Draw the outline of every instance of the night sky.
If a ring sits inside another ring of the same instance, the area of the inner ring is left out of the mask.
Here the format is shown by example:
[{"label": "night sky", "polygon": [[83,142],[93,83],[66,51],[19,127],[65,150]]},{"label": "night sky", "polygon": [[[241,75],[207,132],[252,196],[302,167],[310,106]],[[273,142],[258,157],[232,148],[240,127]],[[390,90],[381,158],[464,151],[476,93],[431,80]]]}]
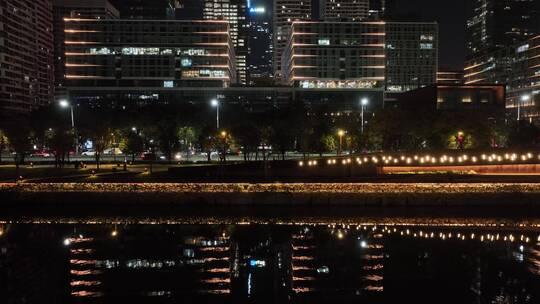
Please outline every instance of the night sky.
[{"label": "night sky", "polygon": [[440,39],[439,63],[441,68],[458,69],[462,68],[466,50],[465,39],[466,20],[465,13],[465,4],[467,0],[452,0],[448,1],[432,0],[398,0],[397,9],[399,14],[412,14],[417,15],[425,21],[435,21],[439,23]]}]

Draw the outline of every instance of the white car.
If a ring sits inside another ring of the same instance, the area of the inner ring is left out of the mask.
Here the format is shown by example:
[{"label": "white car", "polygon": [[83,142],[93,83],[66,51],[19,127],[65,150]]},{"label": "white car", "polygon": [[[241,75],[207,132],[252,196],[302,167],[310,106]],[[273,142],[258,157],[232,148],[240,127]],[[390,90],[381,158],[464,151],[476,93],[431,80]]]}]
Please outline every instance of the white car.
[{"label": "white car", "polygon": [[80,154],[83,156],[95,156],[95,151],[85,151]]},{"label": "white car", "polygon": [[105,149],[103,152],[103,154],[108,155],[121,155],[124,153],[118,148],[108,148],[110,149]]}]

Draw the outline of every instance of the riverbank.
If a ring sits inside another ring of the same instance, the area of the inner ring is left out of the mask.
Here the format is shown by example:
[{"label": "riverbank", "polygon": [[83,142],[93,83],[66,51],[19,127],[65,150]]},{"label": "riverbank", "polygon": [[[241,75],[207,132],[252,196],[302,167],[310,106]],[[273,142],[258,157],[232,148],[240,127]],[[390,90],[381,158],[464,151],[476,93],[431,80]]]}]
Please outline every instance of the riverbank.
[{"label": "riverbank", "polygon": [[156,206],[160,205],[201,206],[342,206],[369,207],[418,206],[449,207],[454,206],[505,206],[509,207],[524,206],[540,208],[540,184],[536,183],[259,183],[255,184],[243,183],[16,183],[2,183],[0,187],[0,208],[6,208],[22,206],[75,206],[87,208],[102,206]]}]

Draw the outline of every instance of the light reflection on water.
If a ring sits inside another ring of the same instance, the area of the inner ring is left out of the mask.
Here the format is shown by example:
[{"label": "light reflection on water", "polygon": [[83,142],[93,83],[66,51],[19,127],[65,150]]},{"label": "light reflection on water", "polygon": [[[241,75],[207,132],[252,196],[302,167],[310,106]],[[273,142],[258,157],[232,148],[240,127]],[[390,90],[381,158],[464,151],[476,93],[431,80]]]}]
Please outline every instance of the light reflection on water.
[{"label": "light reflection on water", "polygon": [[486,218],[375,218],[350,218],[344,223],[336,219],[304,218],[281,220],[269,223],[268,219],[242,218],[135,218],[98,217],[94,218],[34,218],[0,221],[0,274],[2,303],[38,302],[65,303],[90,303],[140,301],[147,303],[354,303],[540,303],[540,221]]}]

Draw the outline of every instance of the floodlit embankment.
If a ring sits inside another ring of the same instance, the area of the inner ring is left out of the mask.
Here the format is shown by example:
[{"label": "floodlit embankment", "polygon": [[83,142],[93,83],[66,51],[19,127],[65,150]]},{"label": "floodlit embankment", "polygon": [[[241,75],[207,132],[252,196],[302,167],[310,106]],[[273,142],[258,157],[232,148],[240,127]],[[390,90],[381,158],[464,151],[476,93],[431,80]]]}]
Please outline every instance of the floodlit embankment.
[{"label": "floodlit embankment", "polygon": [[33,206],[76,206],[87,207],[109,205],[157,205],[161,204],[206,206],[210,205],[295,206],[447,206],[491,205],[506,206],[540,206],[540,184],[530,183],[476,183],[472,184],[460,183],[349,183],[264,183],[258,184],[236,183],[227,184],[223,183],[25,183],[11,184],[0,184],[0,207]]}]

